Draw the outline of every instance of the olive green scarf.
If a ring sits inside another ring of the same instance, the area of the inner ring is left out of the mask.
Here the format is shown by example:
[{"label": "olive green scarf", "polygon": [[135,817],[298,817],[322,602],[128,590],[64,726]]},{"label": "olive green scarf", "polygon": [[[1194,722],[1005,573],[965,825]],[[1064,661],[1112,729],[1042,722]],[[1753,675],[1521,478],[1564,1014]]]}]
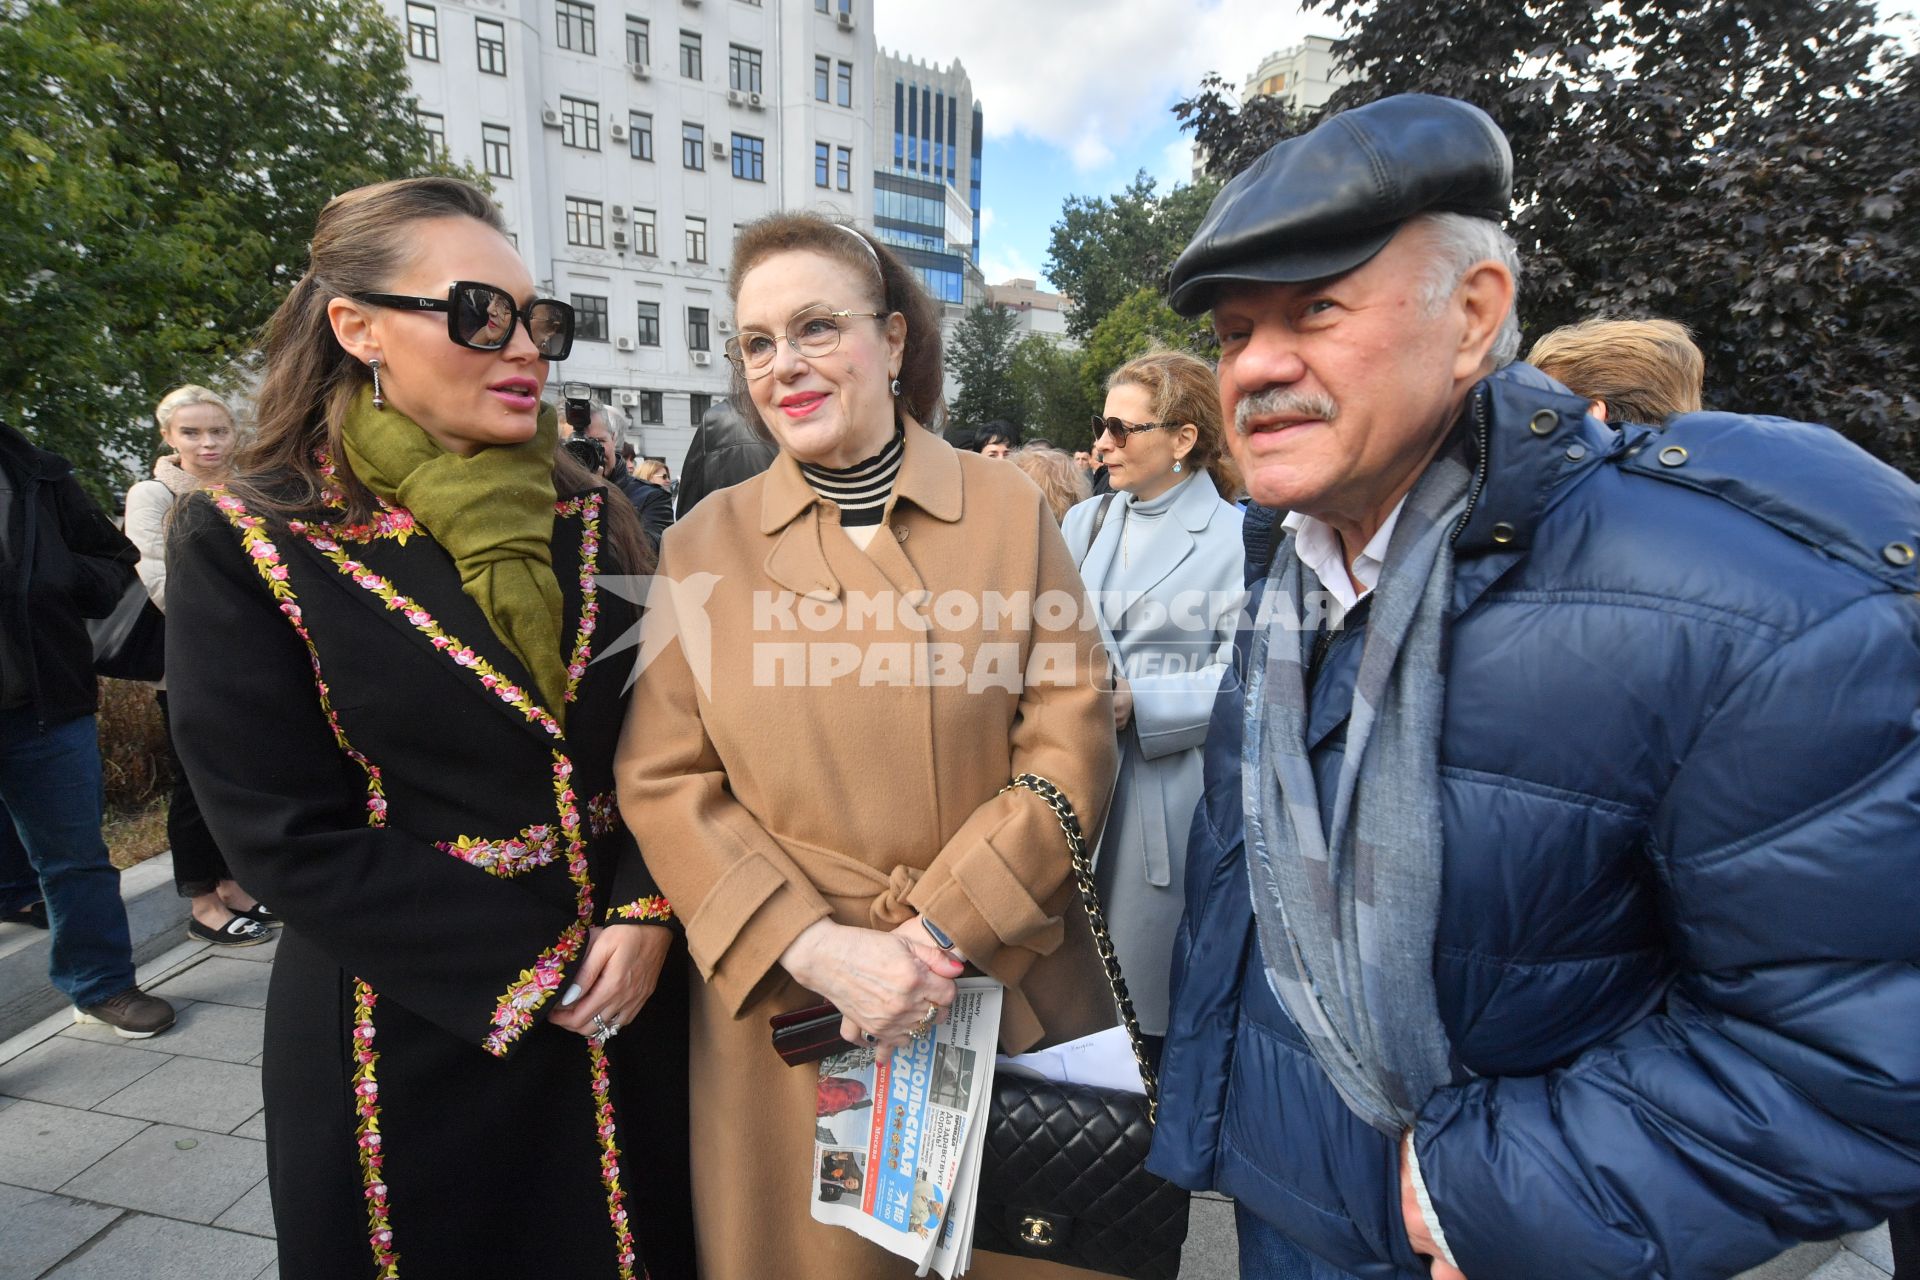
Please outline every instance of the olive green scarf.
[{"label": "olive green scarf", "polygon": [[379,497],[409,511],[454,561],[464,590],[480,607],[494,631],[532,674],[545,707],[562,719],[566,678],[561,646],[562,595],[550,561],[556,494],[552,476],[558,433],[557,414],[542,405],[535,435],[522,444],[485,447],[468,458],[445,451],[410,419],[393,409],[373,409],[370,389],[363,389],[349,412],[344,431],[344,450],[355,474]]}]

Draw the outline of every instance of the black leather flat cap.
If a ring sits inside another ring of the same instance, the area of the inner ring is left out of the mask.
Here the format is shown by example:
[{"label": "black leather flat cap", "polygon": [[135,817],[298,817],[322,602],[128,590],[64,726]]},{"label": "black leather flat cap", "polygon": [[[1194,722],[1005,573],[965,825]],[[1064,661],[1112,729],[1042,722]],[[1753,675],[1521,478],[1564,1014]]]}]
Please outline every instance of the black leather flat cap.
[{"label": "black leather flat cap", "polygon": [[1463,100],[1405,93],[1333,115],[1308,132],[1276,144],[1222,189],[1193,239],[1172,267],[1168,302],[1177,313],[1191,317],[1208,309],[1219,286],[1230,283],[1287,283],[1332,277],[1356,268],[1376,255],[1408,219],[1426,212],[1456,212],[1503,222],[1510,214],[1513,160],[1507,139],[1488,114]]}]

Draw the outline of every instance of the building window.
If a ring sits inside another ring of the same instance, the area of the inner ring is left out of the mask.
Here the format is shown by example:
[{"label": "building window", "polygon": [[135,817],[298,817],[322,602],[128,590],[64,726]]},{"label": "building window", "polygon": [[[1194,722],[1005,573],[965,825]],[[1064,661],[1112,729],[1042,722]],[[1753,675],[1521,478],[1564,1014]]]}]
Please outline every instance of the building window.
[{"label": "building window", "polygon": [[605,296],[571,294],[570,301],[575,313],[575,337],[582,341],[605,342],[609,341],[608,300]]},{"label": "building window", "polygon": [[816,142],[815,150],[814,180],[817,187],[826,188],[830,186],[829,168],[830,162],[830,145],[823,142]]},{"label": "building window", "polygon": [[658,302],[638,302],[638,329],[637,344],[641,346],[659,347],[661,343],[660,318],[660,307]]},{"label": "building window", "polygon": [[759,182],[764,182],[764,139],[736,133],[732,135],[732,173],[735,178]]},{"label": "building window", "polygon": [[569,245],[592,248],[604,248],[604,228],[603,205],[601,201],[572,197],[566,197],[565,209],[567,241]]},{"label": "building window", "polygon": [[633,229],[634,245],[637,252],[651,256],[657,256],[656,219],[655,211],[635,208],[633,212]]},{"label": "building window", "polygon": [[814,87],[813,92],[815,100],[824,103],[829,101],[830,83],[832,59],[822,56],[816,56],[814,64]]},{"label": "building window", "polygon": [[707,261],[707,220],[703,217],[688,217],[686,221],[686,239],[687,261],[694,263],[703,263]]},{"label": "building window", "polygon": [[851,15],[852,11],[852,0],[839,0],[838,7],[839,13],[843,15]]},{"label": "building window", "polygon": [[814,0],[814,5],[816,12],[825,14],[830,12],[829,0]]},{"label": "building window", "polygon": [[478,68],[483,74],[506,75],[506,41],[504,24],[489,19],[477,19],[475,24]]},{"label": "building window", "polygon": [[626,20],[625,40],[626,44],[626,59],[629,64],[646,66],[650,64],[650,31],[648,19],[629,16]]},{"label": "building window", "polygon": [[685,78],[700,80],[703,76],[702,51],[701,37],[698,33],[682,30],[680,34],[680,74]]},{"label": "building window", "polygon": [[663,393],[659,391],[644,390],[639,393],[640,422],[644,425],[659,425],[664,423]]},{"label": "building window", "polygon": [[701,426],[706,415],[711,409],[713,401],[713,395],[706,393],[697,393],[690,393],[690,421],[692,426],[697,427]]},{"label": "building window", "polygon": [[597,104],[590,101],[562,96],[561,100],[562,120],[562,140],[564,145],[594,151],[600,150],[600,127]]},{"label": "building window", "polygon": [[837,64],[836,90],[838,106],[849,108],[852,104],[853,67],[851,63],[843,61]]},{"label": "building window", "polygon": [[635,159],[649,161],[654,160],[653,147],[653,120],[651,114],[640,112],[629,112],[629,135],[630,155]]},{"label": "building window", "polygon": [[430,61],[439,61],[439,47],[436,9],[431,5],[409,2],[405,6],[408,51],[411,56]]},{"label": "building window", "polygon": [[732,44],[729,49],[729,89],[758,95],[762,90],[762,55],[760,50]]},{"label": "building window", "polygon": [[556,0],[557,47],[590,55],[596,53],[594,6],[581,0]]},{"label": "building window", "polygon": [[706,166],[704,150],[705,146],[703,125],[683,123],[683,167],[692,170],[704,170]]},{"label": "building window", "polygon": [[510,130],[507,126],[492,124],[482,124],[482,154],[484,170],[491,177],[512,178],[511,160]]},{"label": "building window", "polygon": [[688,350],[701,351],[710,350],[709,310],[705,308],[689,307],[687,311]]},{"label": "building window", "polygon": [[836,180],[838,191],[847,192],[851,190],[852,154],[851,148],[837,147]]},{"label": "building window", "polygon": [[444,156],[448,151],[445,128],[445,120],[442,114],[416,110],[416,119],[420,126],[429,136],[434,154]]}]

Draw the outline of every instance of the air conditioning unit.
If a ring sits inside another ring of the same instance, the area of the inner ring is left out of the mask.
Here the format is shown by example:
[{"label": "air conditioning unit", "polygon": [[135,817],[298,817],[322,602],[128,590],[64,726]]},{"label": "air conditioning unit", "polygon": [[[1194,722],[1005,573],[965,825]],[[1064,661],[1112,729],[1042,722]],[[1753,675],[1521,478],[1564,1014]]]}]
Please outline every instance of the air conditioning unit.
[{"label": "air conditioning unit", "polygon": [[620,204],[614,204],[610,206],[610,217],[616,221],[623,221],[627,220],[627,211],[626,207]]},{"label": "air conditioning unit", "polygon": [[692,363],[697,366],[705,366],[710,365],[712,357],[710,352],[702,350],[695,350],[690,352]]},{"label": "air conditioning unit", "polygon": [[613,142],[626,142],[628,135],[627,125],[616,123],[610,126],[609,134]]},{"label": "air conditioning unit", "polygon": [[743,105],[744,101],[744,96],[740,90],[729,90],[727,94],[727,99],[730,105]]},{"label": "air conditioning unit", "polygon": [[728,143],[722,140],[715,139],[712,144],[712,152],[715,157],[724,159],[730,155],[729,150]]},{"label": "air conditioning unit", "polygon": [[613,247],[619,250],[627,249],[629,241],[628,234],[623,230],[616,229],[612,233],[611,239]]},{"label": "air conditioning unit", "polygon": [[544,126],[557,128],[562,126],[562,119],[558,109],[550,107],[542,108],[542,121]]},{"label": "air conditioning unit", "polygon": [[716,327],[719,332],[724,333],[731,333],[733,330],[732,322],[723,318],[716,321]]},{"label": "air conditioning unit", "polygon": [[837,25],[843,30],[852,30],[854,26],[854,21],[853,14],[849,11],[843,10],[837,14]]},{"label": "air conditioning unit", "polygon": [[749,104],[752,109],[757,110],[765,110],[761,93],[752,93],[749,97]]},{"label": "air conditioning unit", "polygon": [[622,352],[635,350],[635,340],[626,336],[620,336],[616,338],[616,348]]},{"label": "air conditioning unit", "polygon": [[636,80],[646,80],[650,78],[650,69],[647,63],[628,63],[629,74]]},{"label": "air conditioning unit", "polygon": [[635,407],[639,405],[641,398],[640,393],[633,391],[620,391],[615,394],[618,404],[623,407]]}]

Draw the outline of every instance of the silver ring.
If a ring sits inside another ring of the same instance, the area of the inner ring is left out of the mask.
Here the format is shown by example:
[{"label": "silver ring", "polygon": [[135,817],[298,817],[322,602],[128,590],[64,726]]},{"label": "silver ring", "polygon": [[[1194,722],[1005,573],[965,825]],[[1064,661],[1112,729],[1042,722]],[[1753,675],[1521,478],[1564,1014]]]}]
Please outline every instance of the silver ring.
[{"label": "silver ring", "polygon": [[872,1033],[864,1033],[862,1037],[863,1041],[869,1046],[873,1046],[879,1043],[878,1037]]},{"label": "silver ring", "polygon": [[606,1038],[614,1034],[599,1013],[591,1015],[590,1020],[599,1035]]}]

